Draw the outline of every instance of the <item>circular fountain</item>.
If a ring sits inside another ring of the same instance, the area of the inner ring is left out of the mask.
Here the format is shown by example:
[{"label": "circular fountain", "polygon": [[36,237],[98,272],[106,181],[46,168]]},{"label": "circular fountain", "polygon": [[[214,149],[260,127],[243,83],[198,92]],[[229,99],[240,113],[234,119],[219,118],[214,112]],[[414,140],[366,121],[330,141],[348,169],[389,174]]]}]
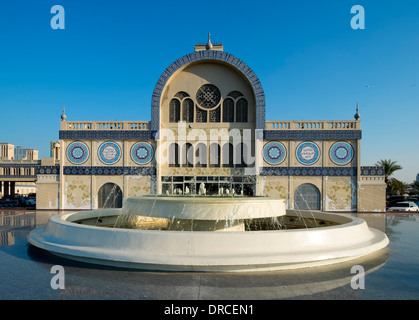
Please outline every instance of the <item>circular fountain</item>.
[{"label": "circular fountain", "polygon": [[60,256],[84,262],[121,267],[154,270],[200,271],[255,271],[288,269],[317,266],[347,261],[369,254],[387,246],[388,237],[382,232],[368,227],[364,219],[355,217],[319,212],[286,210],[284,200],[261,197],[224,197],[144,196],[127,199],[122,209],[109,209],[86,211],[53,216],[46,225],[33,230],[27,238],[31,244]]}]

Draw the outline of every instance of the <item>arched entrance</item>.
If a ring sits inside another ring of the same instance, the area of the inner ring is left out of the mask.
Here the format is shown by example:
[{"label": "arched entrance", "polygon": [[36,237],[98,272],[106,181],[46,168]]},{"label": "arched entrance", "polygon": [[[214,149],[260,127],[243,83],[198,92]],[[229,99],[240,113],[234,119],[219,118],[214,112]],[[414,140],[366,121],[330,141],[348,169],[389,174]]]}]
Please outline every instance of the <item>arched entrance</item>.
[{"label": "arched entrance", "polygon": [[306,183],[299,186],[296,190],[294,196],[294,205],[295,209],[304,210],[320,210],[321,208],[320,196],[320,192],[318,188],[312,184]]},{"label": "arched entrance", "polygon": [[122,208],[122,191],[120,187],[114,183],[104,183],[106,184],[102,185],[98,191],[98,208]]}]

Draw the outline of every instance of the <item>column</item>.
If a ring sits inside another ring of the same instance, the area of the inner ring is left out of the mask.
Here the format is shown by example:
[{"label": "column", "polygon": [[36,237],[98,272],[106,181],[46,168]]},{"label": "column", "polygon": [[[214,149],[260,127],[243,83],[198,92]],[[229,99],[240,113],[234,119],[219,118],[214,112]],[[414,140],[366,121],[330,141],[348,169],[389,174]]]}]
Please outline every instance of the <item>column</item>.
[{"label": "column", "polygon": [[15,181],[11,181],[10,184],[10,194],[12,197],[13,198],[14,198],[15,192]]},{"label": "column", "polygon": [[6,198],[10,195],[9,190],[9,183],[8,181],[4,181],[4,197]]}]

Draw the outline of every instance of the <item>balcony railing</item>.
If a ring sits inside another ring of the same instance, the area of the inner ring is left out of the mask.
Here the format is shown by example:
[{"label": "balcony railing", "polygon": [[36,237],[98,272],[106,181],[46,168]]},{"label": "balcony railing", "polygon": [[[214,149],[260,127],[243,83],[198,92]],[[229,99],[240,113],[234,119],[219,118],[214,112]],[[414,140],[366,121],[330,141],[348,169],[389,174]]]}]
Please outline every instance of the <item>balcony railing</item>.
[{"label": "balcony railing", "polygon": [[265,126],[265,130],[360,130],[361,128],[360,121],[266,121]]},{"label": "balcony railing", "polygon": [[141,121],[137,122],[127,121],[93,121],[89,122],[83,121],[61,121],[60,130],[150,130],[150,121]]}]

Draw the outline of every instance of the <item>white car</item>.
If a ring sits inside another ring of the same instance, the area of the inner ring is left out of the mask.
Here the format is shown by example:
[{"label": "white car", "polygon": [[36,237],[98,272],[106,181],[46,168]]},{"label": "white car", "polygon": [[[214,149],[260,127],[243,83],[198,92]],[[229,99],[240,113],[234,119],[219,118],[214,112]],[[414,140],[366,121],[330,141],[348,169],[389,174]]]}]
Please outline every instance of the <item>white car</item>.
[{"label": "white car", "polygon": [[413,202],[407,201],[402,201],[404,202],[399,202],[394,205],[387,210],[391,211],[419,211],[419,208],[417,204]]}]

